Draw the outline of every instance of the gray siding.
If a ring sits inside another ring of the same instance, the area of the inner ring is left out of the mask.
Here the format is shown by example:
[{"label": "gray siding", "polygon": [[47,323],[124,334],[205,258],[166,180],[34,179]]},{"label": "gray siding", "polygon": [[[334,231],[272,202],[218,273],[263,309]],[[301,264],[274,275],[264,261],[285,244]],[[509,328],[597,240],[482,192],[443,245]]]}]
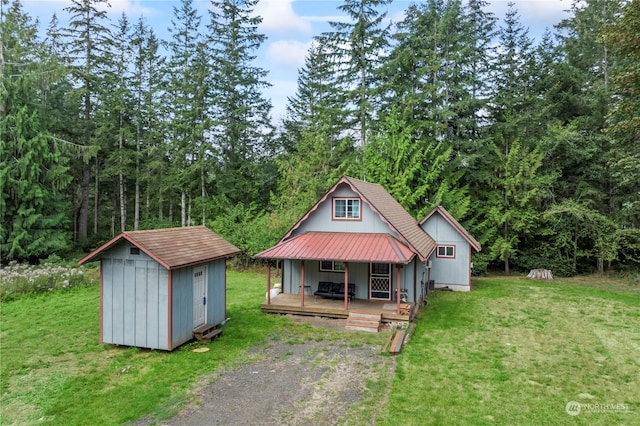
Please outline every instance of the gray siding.
[{"label": "gray siding", "polygon": [[193,337],[193,267],[186,267],[172,271],[172,347],[174,348],[192,339]]},{"label": "gray siding", "polygon": [[122,243],[102,255],[102,341],[106,343],[162,349],[168,349],[168,271],[142,252],[138,255],[129,254],[130,243]]},{"label": "gray siding", "polygon": [[[367,204],[362,199],[361,204],[361,210],[362,220],[358,221],[342,220],[336,221],[332,220],[332,197],[328,197],[318,208],[315,212],[311,213],[307,220],[303,222],[293,235],[298,235],[310,231],[335,232],[383,233],[388,233],[397,238],[397,233],[391,231],[387,223],[381,220],[377,213],[373,212]],[[339,188],[333,195],[333,197],[357,197],[357,194],[352,191],[348,188]]]},{"label": "gray siding", "polygon": [[437,249],[431,257],[432,264],[431,279],[435,281],[436,286],[456,286],[469,287],[470,267],[470,246],[463,236],[443,218],[438,214],[434,214],[429,220],[422,225],[423,229],[432,236],[438,245],[455,245],[455,258],[437,258]]},{"label": "gray siding", "polygon": [[208,285],[207,308],[207,322],[211,324],[221,324],[226,318],[226,263],[225,258],[208,263],[207,274]]}]

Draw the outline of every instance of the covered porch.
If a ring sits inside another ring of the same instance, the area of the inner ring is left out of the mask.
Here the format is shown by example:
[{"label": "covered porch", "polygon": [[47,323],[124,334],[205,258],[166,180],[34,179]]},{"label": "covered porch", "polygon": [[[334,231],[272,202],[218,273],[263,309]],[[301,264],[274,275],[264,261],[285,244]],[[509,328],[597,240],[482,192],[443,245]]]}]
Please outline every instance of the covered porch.
[{"label": "covered porch", "polygon": [[346,307],[342,300],[328,299],[303,293],[304,304],[301,304],[301,294],[280,293],[261,304],[261,309],[266,312],[272,313],[317,316],[333,318],[347,318],[350,312],[380,314],[383,322],[412,321],[417,313],[417,305],[413,303],[398,303],[394,301],[377,301],[358,299],[353,299],[347,302]]}]

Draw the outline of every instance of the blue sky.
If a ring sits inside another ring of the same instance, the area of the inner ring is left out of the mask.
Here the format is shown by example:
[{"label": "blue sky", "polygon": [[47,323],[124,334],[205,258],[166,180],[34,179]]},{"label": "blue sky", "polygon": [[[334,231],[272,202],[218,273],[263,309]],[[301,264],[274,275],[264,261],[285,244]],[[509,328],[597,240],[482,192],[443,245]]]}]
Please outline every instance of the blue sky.
[{"label": "blue sky", "polygon": [[[269,71],[268,80],[273,86],[265,92],[265,96],[271,100],[274,106],[273,116],[277,118],[283,115],[286,104],[286,97],[296,94],[297,69],[304,64],[304,60],[311,38],[330,28],[327,22],[344,19],[337,7],[343,2],[330,0],[260,0],[255,12],[264,18],[260,30],[269,37],[258,53],[257,65]],[[178,0],[110,0],[109,16],[114,24],[124,11],[131,22],[135,22],[140,16],[144,16],[159,38],[168,38],[167,28],[173,15],[173,6],[180,5]],[[570,0],[513,0],[520,14],[522,23],[530,29],[530,36],[538,40],[546,28],[550,28],[568,15],[562,11],[570,7]],[[71,0],[22,0],[26,12],[40,19],[40,28],[45,29],[55,11],[62,27],[67,24],[67,14],[62,10],[70,4]],[[402,19],[404,10],[411,4],[420,1],[395,0],[388,7],[387,18],[395,22]],[[503,19],[507,6],[508,0],[492,0],[489,8],[499,19]],[[210,0],[194,0],[194,4],[201,12],[203,25],[209,20],[206,11]]]}]

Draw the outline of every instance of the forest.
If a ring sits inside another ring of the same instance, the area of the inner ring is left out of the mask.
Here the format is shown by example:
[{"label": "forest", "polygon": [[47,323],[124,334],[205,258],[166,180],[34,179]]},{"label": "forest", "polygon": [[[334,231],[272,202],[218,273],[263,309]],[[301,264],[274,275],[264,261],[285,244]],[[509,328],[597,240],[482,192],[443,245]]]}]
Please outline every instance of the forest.
[{"label": "forest", "polygon": [[133,22],[124,14],[114,23],[106,17],[107,0],[70,0],[63,19],[54,15],[45,27],[26,13],[19,0],[0,0],[0,217],[0,253],[2,263],[20,261],[37,262],[52,256],[72,258],[127,230],[204,224],[243,250],[240,262],[248,266],[252,255],[272,245],[343,175],[382,184],[418,221],[436,205],[442,205],[471,232],[484,248],[474,258],[475,273],[549,268],[558,276],[614,270],[638,274],[640,263],[640,0],[575,0],[567,5],[570,14],[535,43],[511,2],[505,16],[494,16],[483,0],[426,0],[407,5],[403,20],[390,24],[384,9],[391,0],[344,0],[337,12],[348,17],[315,38],[298,73],[297,90],[289,95],[286,116],[274,123],[263,89],[270,85],[268,72],[256,65],[256,51],[266,39],[259,31],[260,17],[253,14],[259,0],[212,0],[207,15],[200,15],[192,0],[183,0],[174,9],[168,38],[160,40],[143,16]]}]

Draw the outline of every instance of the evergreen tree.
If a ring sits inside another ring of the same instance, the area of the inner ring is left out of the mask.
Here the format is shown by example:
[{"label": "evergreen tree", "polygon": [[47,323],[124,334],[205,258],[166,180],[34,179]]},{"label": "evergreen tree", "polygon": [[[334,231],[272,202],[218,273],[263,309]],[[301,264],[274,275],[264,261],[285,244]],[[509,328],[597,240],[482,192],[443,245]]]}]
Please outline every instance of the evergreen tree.
[{"label": "evergreen tree", "polygon": [[70,182],[68,162],[61,152],[58,141],[47,129],[42,88],[54,83],[52,76],[60,77],[61,73],[55,62],[49,61],[46,49],[37,37],[37,25],[25,14],[19,1],[10,4],[5,0],[1,0],[0,7],[0,181],[1,188],[0,205],[0,250],[3,260],[31,260],[69,249],[71,240],[67,216],[70,206],[67,188]]},{"label": "evergreen tree", "polygon": [[388,4],[391,0],[344,0],[344,3],[337,8],[349,17],[348,21],[334,21],[329,24],[335,29],[331,36],[334,51],[335,59],[339,65],[337,69],[336,81],[341,91],[346,95],[344,108],[349,111],[351,116],[345,124],[345,130],[351,130],[357,133],[357,138],[361,147],[366,146],[369,129],[375,116],[376,102],[376,92],[379,85],[377,71],[388,47],[388,29],[382,26],[387,13],[379,10]]},{"label": "evergreen tree", "polygon": [[[66,52],[72,65],[72,72],[75,89],[71,95],[79,99],[81,109],[78,111],[79,121],[74,128],[78,143],[85,146],[97,145],[95,138],[95,114],[104,62],[109,45],[110,31],[104,24],[107,19],[106,10],[102,9],[101,5],[108,5],[107,0],[71,0],[71,5],[64,9],[70,14],[69,26],[65,31],[67,48]],[[89,220],[90,186],[92,174],[92,169],[90,161],[83,161],[80,167],[81,171],[79,176],[75,176],[79,190],[79,210],[77,218],[77,234],[78,240],[82,245],[87,241]],[[97,232],[98,220],[98,196],[94,193],[94,233]]]},{"label": "evergreen tree", "polygon": [[210,98],[212,126],[209,130],[210,138],[218,156],[218,165],[215,177],[215,192],[222,209],[239,204],[245,205],[252,199],[260,206],[266,206],[269,201],[269,194],[275,183],[271,158],[275,151],[272,142],[273,129],[269,117],[271,103],[263,97],[261,90],[269,85],[265,79],[267,71],[251,64],[255,59],[255,53],[266,38],[256,30],[262,18],[253,16],[253,10],[258,0],[224,0],[211,2],[209,30],[207,44],[211,59]]}]

